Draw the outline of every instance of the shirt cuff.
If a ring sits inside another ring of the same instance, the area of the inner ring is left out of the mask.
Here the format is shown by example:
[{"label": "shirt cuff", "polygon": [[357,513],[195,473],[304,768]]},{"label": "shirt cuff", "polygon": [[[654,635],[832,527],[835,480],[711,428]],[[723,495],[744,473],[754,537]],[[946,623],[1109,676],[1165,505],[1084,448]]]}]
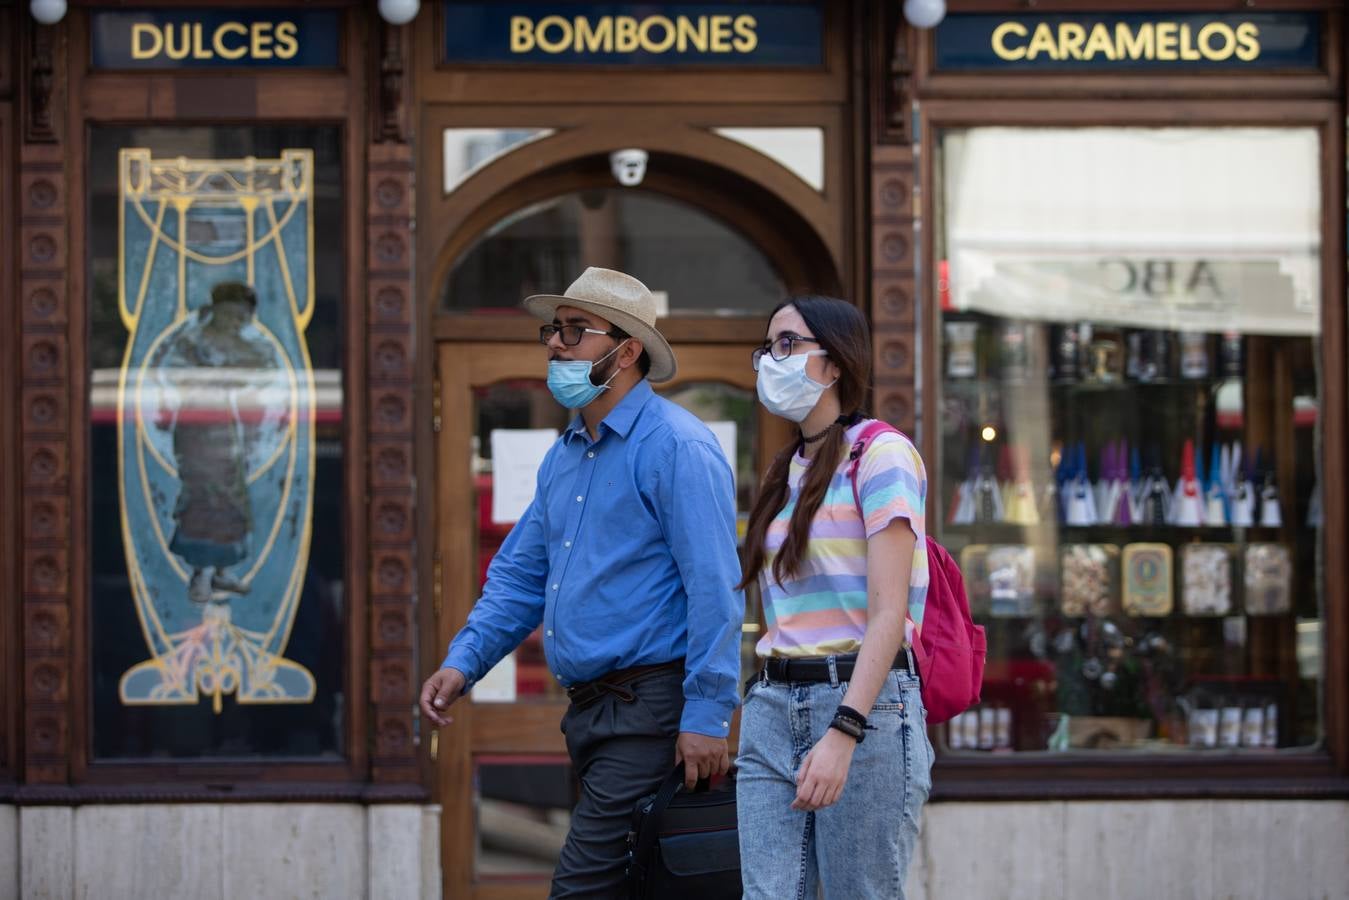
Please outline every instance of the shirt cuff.
[{"label": "shirt cuff", "polygon": [[705,700],[686,700],[682,713],[680,731],[695,733],[716,738],[725,738],[729,736],[731,716],[734,710],[734,704]]},{"label": "shirt cuff", "polygon": [[463,674],[465,678],[464,694],[468,693],[472,686],[479,680],[477,655],[464,647],[452,647],[440,668],[454,668]]}]

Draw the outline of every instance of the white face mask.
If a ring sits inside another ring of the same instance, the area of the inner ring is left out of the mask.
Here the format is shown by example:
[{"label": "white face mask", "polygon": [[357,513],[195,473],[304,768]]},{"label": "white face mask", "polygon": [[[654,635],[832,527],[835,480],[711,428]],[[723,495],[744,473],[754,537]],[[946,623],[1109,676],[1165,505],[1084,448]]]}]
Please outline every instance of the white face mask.
[{"label": "white face mask", "polygon": [[810,356],[828,355],[823,349],[790,356],[785,360],[779,362],[766,353],[760,360],[756,386],[759,399],[771,413],[797,423],[802,422],[815,407],[824,391],[835,383],[821,384],[810,378],[805,371]]}]

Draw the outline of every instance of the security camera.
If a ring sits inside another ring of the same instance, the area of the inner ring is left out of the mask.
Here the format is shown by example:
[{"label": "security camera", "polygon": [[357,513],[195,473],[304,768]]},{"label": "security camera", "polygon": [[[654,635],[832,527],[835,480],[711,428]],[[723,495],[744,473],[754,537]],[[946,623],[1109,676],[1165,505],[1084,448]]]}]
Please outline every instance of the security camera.
[{"label": "security camera", "polygon": [[611,170],[619,183],[625,186],[635,186],[641,183],[645,174],[649,154],[643,149],[630,148],[613,151],[610,155]]}]

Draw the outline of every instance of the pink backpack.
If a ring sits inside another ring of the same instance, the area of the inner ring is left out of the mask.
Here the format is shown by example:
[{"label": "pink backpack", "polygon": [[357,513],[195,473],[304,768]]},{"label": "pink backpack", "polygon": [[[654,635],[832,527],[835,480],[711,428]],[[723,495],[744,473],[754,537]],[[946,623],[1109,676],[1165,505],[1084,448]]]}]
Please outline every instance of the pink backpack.
[{"label": "pink backpack", "polygon": [[[949,553],[931,537],[926,537],[929,581],[919,638],[913,649],[921,680],[921,693],[929,725],[946,722],[979,701],[986,654],[985,629],[973,622],[961,572]],[[903,434],[883,421],[873,421],[864,429],[851,450],[849,474],[855,503],[864,520],[857,480],[861,459],[874,439],[884,433]]]}]

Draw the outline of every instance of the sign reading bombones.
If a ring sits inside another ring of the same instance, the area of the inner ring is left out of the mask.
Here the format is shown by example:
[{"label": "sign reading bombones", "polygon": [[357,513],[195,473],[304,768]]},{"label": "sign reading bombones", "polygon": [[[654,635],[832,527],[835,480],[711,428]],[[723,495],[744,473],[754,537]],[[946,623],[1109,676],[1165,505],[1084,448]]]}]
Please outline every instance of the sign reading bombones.
[{"label": "sign reading bombones", "polygon": [[817,2],[752,2],[709,4],[455,2],[444,3],[444,62],[493,63],[525,62],[545,65],[748,66],[795,67],[823,65],[821,5]]},{"label": "sign reading bombones", "polygon": [[131,11],[92,11],[91,16],[91,50],[94,69],[153,69],[199,67],[335,67],[340,63],[338,44],[340,13],[335,10],[221,10],[159,9]]},{"label": "sign reading bombones", "polygon": [[1257,69],[1315,69],[1321,66],[1321,33],[1319,17],[1315,13],[1283,12],[1276,13],[1070,14],[1019,16],[981,15],[949,15],[935,31],[935,67],[939,70],[1097,71],[1156,69],[1230,70]]}]

